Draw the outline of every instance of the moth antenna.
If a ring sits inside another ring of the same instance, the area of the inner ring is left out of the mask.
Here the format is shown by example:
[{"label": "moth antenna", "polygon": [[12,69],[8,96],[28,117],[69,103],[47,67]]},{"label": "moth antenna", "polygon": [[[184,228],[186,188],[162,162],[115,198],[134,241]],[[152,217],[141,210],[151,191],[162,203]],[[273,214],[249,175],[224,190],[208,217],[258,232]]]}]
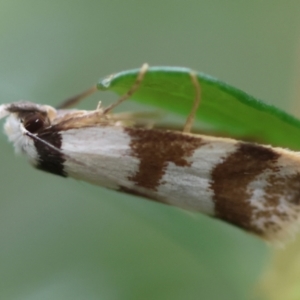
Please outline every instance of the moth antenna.
[{"label": "moth antenna", "polygon": [[190,132],[194,122],[195,116],[201,101],[201,87],[198,80],[197,75],[195,72],[191,72],[190,75],[193,86],[194,84],[195,92],[195,97],[191,111],[185,123],[183,130],[183,132],[187,132],[188,133]]},{"label": "moth antenna", "polygon": [[144,78],[145,75],[149,67],[150,66],[146,63],[144,64],[143,64],[136,79],[136,80],[127,93],[120,97],[119,100],[109,106],[105,109],[104,110],[103,114],[107,114],[109,112],[117,106],[132,96],[136,91],[139,87]]},{"label": "moth antenna", "polygon": [[85,98],[91,95],[97,91],[97,85],[95,85],[86,90],[81,93],[67,99],[60,104],[55,108],[59,109],[64,109],[72,107],[79,103],[81,101]]}]

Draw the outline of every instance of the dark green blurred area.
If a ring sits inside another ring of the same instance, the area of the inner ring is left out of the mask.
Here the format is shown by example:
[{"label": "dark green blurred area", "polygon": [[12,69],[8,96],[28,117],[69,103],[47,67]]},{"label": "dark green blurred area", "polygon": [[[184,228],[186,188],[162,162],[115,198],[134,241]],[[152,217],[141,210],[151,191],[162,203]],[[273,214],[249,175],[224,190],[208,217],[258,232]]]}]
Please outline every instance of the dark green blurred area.
[{"label": "dark green blurred area", "polygon": [[[29,166],[24,158],[16,157],[5,136],[1,134],[0,190],[0,299],[192,299],[229,300],[258,299],[254,290],[269,257],[268,248],[263,242],[233,227],[201,215],[192,214],[141,199],[116,193],[70,179],[63,179],[36,171]],[[142,64],[184,66],[208,73],[251,94],[288,110],[294,90],[300,23],[300,5],[296,2],[270,1],[235,2],[209,1],[69,1],[17,1],[0,1],[0,102],[5,103],[23,99],[55,105],[62,99],[88,87],[102,77],[113,72],[138,67]],[[80,107],[94,107],[99,99],[109,99],[105,94],[99,93]],[[135,109],[135,104],[125,103],[124,109]]]}]

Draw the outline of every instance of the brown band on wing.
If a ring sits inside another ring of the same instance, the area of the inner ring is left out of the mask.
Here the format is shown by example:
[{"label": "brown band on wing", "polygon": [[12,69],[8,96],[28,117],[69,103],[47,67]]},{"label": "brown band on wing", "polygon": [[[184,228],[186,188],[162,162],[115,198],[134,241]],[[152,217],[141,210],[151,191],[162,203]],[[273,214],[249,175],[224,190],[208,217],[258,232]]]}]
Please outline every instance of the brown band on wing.
[{"label": "brown band on wing", "polygon": [[136,157],[140,160],[139,168],[136,174],[135,174],[128,179],[136,183],[136,185],[153,190],[156,190],[160,183],[160,181],[165,173],[165,170],[169,162],[173,162],[176,166],[189,166],[192,164],[187,159],[195,152],[193,151],[205,143],[199,138],[190,135],[167,131],[154,130],[134,128],[125,128],[125,131],[131,136],[131,142],[130,146],[132,151],[132,155]]},{"label": "brown band on wing", "polygon": [[251,207],[249,199],[251,195],[247,190],[248,185],[260,174],[266,170],[274,168],[279,156],[279,154],[269,148],[249,143],[241,143],[237,146],[237,150],[224,159],[224,161],[216,165],[212,172],[212,182],[211,187],[214,191],[215,213],[217,217],[231,223],[250,231],[261,234],[261,230],[252,226],[251,222],[251,218],[253,214],[253,208]]},{"label": "brown band on wing", "polygon": [[[64,170],[64,165],[65,159],[60,151],[55,151],[55,149],[51,148],[41,141],[35,139],[34,144],[39,157],[39,160],[36,168],[44,171],[65,177],[68,176]],[[59,150],[61,149],[62,142],[62,138],[60,133],[56,131],[49,130],[45,132],[37,135],[40,139],[49,143]]]}]

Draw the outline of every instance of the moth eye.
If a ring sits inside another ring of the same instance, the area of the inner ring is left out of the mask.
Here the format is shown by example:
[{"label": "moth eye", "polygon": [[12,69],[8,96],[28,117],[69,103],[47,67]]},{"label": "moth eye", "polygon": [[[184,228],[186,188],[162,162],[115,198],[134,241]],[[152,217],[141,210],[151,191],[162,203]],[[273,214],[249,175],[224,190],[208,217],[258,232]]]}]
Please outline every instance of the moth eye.
[{"label": "moth eye", "polygon": [[33,115],[26,118],[25,118],[23,122],[24,124],[25,129],[31,133],[35,133],[39,131],[40,129],[44,127],[44,118],[40,118],[42,117],[38,115]]}]

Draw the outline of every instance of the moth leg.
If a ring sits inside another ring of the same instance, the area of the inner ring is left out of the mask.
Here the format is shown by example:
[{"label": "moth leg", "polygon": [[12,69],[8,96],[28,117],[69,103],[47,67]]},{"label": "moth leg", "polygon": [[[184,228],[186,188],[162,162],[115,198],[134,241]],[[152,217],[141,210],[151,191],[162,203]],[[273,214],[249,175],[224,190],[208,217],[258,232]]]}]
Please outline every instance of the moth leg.
[{"label": "moth leg", "polygon": [[183,132],[185,132],[189,133],[191,130],[195,117],[195,115],[198,109],[201,99],[201,89],[197,76],[195,72],[191,72],[190,75],[193,86],[194,84],[195,92],[195,97],[194,101],[193,106],[183,128]]},{"label": "moth leg", "polygon": [[157,111],[152,111],[154,112],[125,112],[114,114],[109,115],[109,119],[124,125],[127,126],[141,127],[142,128],[152,129],[157,122],[158,120],[163,118],[163,114],[162,113]]},{"label": "moth leg", "polygon": [[60,109],[64,109],[69,108],[76,105],[77,104],[82,100],[87,97],[91,95],[97,91],[97,86],[95,85],[93,86],[79,94],[76,95],[65,100],[55,108]]},{"label": "moth leg", "polygon": [[109,106],[105,109],[104,109],[103,113],[106,114],[110,112],[113,109],[124,101],[131,97],[133,94],[139,87],[144,78],[145,75],[149,67],[149,65],[145,63],[146,64],[143,64],[136,79],[136,80],[127,93],[120,97],[119,100]]},{"label": "moth leg", "polygon": [[99,101],[97,106],[96,111],[102,110],[102,101]]}]

